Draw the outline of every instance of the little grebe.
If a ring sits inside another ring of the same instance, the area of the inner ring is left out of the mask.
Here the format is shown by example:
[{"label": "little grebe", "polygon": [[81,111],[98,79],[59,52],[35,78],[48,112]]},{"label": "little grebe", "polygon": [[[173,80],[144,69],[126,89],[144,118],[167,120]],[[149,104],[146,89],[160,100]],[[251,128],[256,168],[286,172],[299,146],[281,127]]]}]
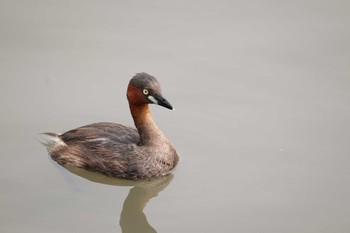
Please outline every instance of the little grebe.
[{"label": "little grebe", "polygon": [[130,80],[127,91],[127,97],[130,109],[136,128],[115,123],[95,123],[71,130],[63,134],[49,133],[43,133],[44,143],[52,159],[62,165],[85,168],[91,170],[97,171],[110,176],[129,179],[145,179],[165,175],[167,174],[177,165],[179,158],[174,148],[170,142],[159,129],[153,120],[150,112],[148,104],[156,104],[172,110],[173,108],[167,100],[162,97],[160,83],[152,76],[145,73],[138,73]]}]

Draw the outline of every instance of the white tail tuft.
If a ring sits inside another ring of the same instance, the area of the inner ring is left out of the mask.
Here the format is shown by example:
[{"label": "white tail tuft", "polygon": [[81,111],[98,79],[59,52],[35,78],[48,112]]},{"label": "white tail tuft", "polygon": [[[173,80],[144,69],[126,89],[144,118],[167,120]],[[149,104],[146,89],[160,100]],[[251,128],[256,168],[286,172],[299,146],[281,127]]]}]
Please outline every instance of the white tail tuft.
[{"label": "white tail tuft", "polygon": [[38,135],[38,139],[41,144],[42,144],[47,148],[48,152],[49,152],[53,151],[56,147],[66,145],[60,138],[60,134],[58,133],[54,133],[49,132],[45,133],[41,133]]}]

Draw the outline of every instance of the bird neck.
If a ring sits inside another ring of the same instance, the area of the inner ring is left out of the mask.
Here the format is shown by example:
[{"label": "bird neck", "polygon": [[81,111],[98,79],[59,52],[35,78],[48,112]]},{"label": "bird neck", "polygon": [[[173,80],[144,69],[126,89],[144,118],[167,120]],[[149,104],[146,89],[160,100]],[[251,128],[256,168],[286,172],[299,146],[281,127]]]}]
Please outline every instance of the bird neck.
[{"label": "bird neck", "polygon": [[142,144],[145,145],[154,145],[164,141],[165,140],[167,140],[163,134],[157,126],[152,117],[148,104],[136,105],[132,105],[131,103],[130,108],[130,110],[136,127],[140,136]]}]

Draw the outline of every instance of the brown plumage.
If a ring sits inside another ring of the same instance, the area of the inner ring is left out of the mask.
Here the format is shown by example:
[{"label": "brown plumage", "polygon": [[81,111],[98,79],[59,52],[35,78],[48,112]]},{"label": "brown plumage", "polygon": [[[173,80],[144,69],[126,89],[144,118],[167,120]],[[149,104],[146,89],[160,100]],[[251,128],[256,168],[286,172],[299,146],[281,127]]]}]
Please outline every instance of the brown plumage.
[{"label": "brown plumage", "polygon": [[84,168],[100,172],[106,175],[130,179],[145,179],[165,175],[169,173],[177,164],[179,159],[175,149],[169,141],[159,129],[153,120],[148,105],[154,103],[169,109],[173,109],[167,100],[162,97],[160,84],[154,77],[144,73],[139,73],[132,78],[128,86],[127,93],[130,109],[136,128],[115,123],[96,123],[71,130],[63,134],[45,133],[43,135],[47,148],[52,158],[60,164]]}]

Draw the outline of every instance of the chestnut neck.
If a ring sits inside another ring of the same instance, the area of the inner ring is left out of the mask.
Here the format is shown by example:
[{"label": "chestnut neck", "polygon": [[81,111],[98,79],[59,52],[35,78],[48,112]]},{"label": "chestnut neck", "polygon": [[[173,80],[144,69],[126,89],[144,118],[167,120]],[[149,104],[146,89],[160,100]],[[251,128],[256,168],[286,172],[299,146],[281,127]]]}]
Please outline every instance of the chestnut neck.
[{"label": "chestnut neck", "polygon": [[137,129],[141,139],[141,143],[144,145],[155,145],[160,143],[167,139],[165,137],[163,134],[157,126],[154,121],[151,114],[148,104],[134,105],[136,104],[129,103],[130,107],[130,109],[134,122],[135,125]]}]

